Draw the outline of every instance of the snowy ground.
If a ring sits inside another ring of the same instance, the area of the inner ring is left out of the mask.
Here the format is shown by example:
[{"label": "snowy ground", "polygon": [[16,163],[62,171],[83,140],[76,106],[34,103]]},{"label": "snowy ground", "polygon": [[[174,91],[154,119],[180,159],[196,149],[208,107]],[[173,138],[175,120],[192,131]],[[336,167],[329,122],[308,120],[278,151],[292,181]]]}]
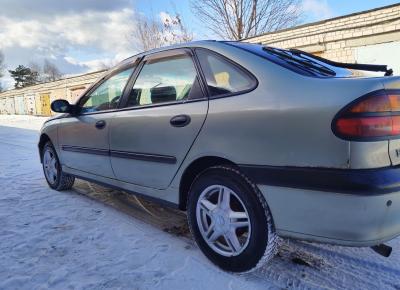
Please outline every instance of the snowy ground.
[{"label": "snowy ground", "polygon": [[202,254],[191,239],[186,227],[184,214],[136,199],[122,192],[107,189],[82,181],[77,182],[73,190],[64,192],[50,191],[43,177],[37,151],[38,129],[45,118],[17,116],[0,116],[0,289],[223,289],[353,289],[400,289],[400,238],[388,243],[395,248],[390,258],[379,257],[369,249],[357,249],[283,240],[279,254],[270,264],[253,274],[237,275],[222,272],[211,264]]}]

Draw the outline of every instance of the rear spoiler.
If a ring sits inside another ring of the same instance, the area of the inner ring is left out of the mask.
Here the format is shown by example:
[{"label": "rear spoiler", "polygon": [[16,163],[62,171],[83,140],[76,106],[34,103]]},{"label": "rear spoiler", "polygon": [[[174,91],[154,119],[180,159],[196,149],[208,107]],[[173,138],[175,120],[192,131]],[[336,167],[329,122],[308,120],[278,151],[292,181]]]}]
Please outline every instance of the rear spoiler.
[{"label": "rear spoiler", "polygon": [[392,76],[393,74],[393,70],[387,68],[387,65],[383,65],[363,64],[345,63],[332,61],[303,51],[302,50],[294,49],[292,49],[288,50],[294,54],[300,55],[304,55],[308,57],[313,58],[320,61],[333,66],[350,69],[359,70],[378,72],[385,72],[385,76]]}]

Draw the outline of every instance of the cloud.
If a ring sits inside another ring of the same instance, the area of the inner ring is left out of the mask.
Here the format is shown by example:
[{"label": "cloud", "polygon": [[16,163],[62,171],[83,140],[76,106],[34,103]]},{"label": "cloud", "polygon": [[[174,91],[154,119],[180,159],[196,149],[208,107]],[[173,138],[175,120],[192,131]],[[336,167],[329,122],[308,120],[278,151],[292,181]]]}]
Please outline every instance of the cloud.
[{"label": "cloud", "polygon": [[302,4],[302,8],[303,12],[307,15],[313,20],[320,20],[330,18],[334,16],[333,12],[328,3],[327,0],[303,0]]},{"label": "cloud", "polygon": [[129,37],[135,25],[133,9],[125,8],[125,9],[113,12],[86,12],[79,14],[61,15],[45,20],[17,20],[10,18],[0,17],[0,49],[6,49],[10,47],[19,47],[32,49],[38,52],[41,51],[46,54],[55,54],[65,51],[71,47],[95,47],[97,50],[116,53],[125,53],[133,48],[132,41]]},{"label": "cloud", "polygon": [[90,11],[101,11],[105,12],[110,11],[114,11],[133,6],[130,0],[70,0],[66,1],[44,0],[17,0],[19,1],[11,0],[1,0],[1,6],[0,15],[6,16],[10,18],[20,19],[33,18],[39,18],[52,17],[56,15],[77,13],[78,14]]},{"label": "cloud", "polygon": [[[7,69],[12,69],[20,64],[27,65],[31,62],[39,63],[46,59],[51,59],[65,74],[82,73],[110,66],[127,57],[135,54],[138,46],[132,36],[136,25],[135,20],[135,11],[129,7],[108,11],[97,8],[93,10],[84,9],[78,13],[57,13],[49,17],[42,15],[33,17],[29,14],[24,19],[4,15],[4,11],[0,11],[0,50],[4,51]],[[10,84],[10,79],[3,79],[3,83]],[[114,1],[103,1],[98,2],[106,4]],[[41,0],[39,4],[47,1]]]},{"label": "cloud", "polygon": [[86,61],[79,61],[72,57],[67,56],[63,58],[65,59],[65,61],[74,66],[77,66],[82,68],[86,72],[92,72],[109,68],[114,66],[123,59],[118,57],[112,58],[114,59],[110,58],[97,59]]}]

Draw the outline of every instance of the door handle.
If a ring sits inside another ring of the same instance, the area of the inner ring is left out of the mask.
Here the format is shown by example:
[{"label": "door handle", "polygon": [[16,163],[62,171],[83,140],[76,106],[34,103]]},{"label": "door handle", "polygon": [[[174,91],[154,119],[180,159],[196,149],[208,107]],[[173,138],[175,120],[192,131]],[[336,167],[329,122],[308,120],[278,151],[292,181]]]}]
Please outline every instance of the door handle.
[{"label": "door handle", "polygon": [[183,127],[189,124],[191,120],[190,116],[186,115],[178,115],[171,118],[170,123],[172,126],[177,127]]},{"label": "door handle", "polygon": [[98,129],[102,129],[106,126],[106,122],[103,120],[99,120],[101,121],[97,121],[95,124],[95,127]]}]

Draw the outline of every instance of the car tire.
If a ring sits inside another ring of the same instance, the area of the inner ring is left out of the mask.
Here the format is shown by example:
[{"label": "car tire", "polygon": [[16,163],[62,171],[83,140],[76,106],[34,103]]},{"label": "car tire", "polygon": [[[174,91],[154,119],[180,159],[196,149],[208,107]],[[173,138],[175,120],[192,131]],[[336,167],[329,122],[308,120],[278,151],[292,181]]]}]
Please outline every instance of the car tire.
[{"label": "car tire", "polygon": [[42,152],[42,164],[45,177],[48,184],[51,188],[58,191],[67,190],[71,189],[75,181],[75,177],[70,175],[63,172],[56,152],[51,142],[47,142],[44,146]]},{"label": "car tire", "polygon": [[237,169],[232,166],[215,166],[204,171],[196,177],[190,189],[188,197],[188,221],[190,230],[200,249],[211,261],[225,271],[234,272],[251,272],[262,266],[273,258],[277,251],[277,239],[272,218],[267,203],[256,185]]}]

